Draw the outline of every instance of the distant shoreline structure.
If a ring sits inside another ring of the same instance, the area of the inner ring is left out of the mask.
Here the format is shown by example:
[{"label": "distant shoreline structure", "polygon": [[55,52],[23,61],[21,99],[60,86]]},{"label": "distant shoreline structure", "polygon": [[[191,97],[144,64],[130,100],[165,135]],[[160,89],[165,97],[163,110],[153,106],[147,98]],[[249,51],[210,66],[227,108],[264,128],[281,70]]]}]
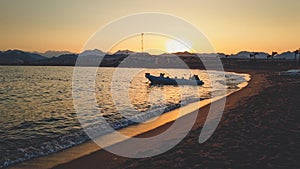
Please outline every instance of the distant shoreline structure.
[{"label": "distant shoreline structure", "polygon": [[[167,65],[174,65],[173,61],[177,59],[173,58],[179,58],[192,68],[194,67],[198,68],[201,67],[201,61],[199,57],[208,58],[213,58],[217,57],[223,60],[261,61],[283,61],[300,62],[300,49],[292,52],[290,51],[281,53],[273,52],[270,54],[263,52],[253,52],[243,51],[236,54],[227,55],[222,53],[210,53],[212,54],[204,53],[176,52],[177,53],[165,53],[158,55],[154,55],[147,53],[135,52],[128,50],[120,50],[114,53],[106,53],[97,49],[92,50],[87,50],[79,54],[69,53],[66,51],[59,52],[59,51],[46,52],[48,56],[44,56],[39,53],[33,52],[33,53],[20,50],[14,50],[0,51],[0,65],[17,65],[44,66],[75,66],[78,56],[83,57],[87,57],[87,62],[84,66],[91,66],[101,58],[102,60],[100,67],[116,67],[126,58],[130,56],[134,59],[138,59],[145,62],[168,67],[171,67]],[[56,56],[48,57],[51,53]]]}]

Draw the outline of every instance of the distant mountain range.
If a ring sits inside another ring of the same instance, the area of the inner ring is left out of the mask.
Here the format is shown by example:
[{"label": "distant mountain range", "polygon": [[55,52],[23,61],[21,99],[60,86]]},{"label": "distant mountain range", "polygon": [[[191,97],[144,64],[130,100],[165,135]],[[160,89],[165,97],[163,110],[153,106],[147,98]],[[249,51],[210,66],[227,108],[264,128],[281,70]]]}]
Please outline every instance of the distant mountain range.
[{"label": "distant mountain range", "polygon": [[38,52],[34,52],[32,53],[38,54],[42,56],[50,58],[53,57],[57,57],[61,55],[70,54],[74,54],[74,53],[67,51],[59,51],[49,50],[43,53]]},{"label": "distant mountain range", "polygon": [[82,56],[102,56],[106,55],[106,53],[100,50],[96,49],[92,50],[86,50],[79,54]]},{"label": "distant mountain range", "polygon": [[[0,51],[0,65],[55,65],[59,66],[63,65],[68,66],[74,66],[78,57],[85,57],[85,61],[84,65],[93,65],[98,62],[100,57],[102,60],[101,66],[117,66],[123,60],[130,55],[132,58],[141,59],[143,57],[150,62],[153,58],[159,58],[161,63],[165,61],[161,60],[164,58],[166,62],[172,62],[173,56],[179,56],[183,60],[192,64],[195,62],[199,62],[199,58],[195,57],[197,55],[192,53],[186,52],[179,52],[170,54],[166,53],[159,55],[151,55],[148,53],[139,53],[128,50],[120,50],[112,54],[108,54],[98,49],[92,50],[87,50],[79,54],[73,53],[66,51],[48,51],[44,53],[30,52],[23,51],[19,50],[14,50]],[[208,58],[211,57],[229,58],[238,59],[251,59],[251,55],[254,52],[243,51],[236,54],[226,55],[221,53],[211,54],[198,54],[199,56]],[[283,52],[285,53],[278,54],[274,56],[274,59],[295,60],[295,52]],[[256,59],[268,59],[270,55],[266,53],[262,52],[257,52],[255,58]],[[296,58],[298,59],[300,58],[299,53]],[[159,61],[156,59],[155,63]]]},{"label": "distant mountain range", "polygon": [[47,59],[47,57],[34,53],[26,52],[19,50],[9,50],[1,52],[0,53],[0,64],[5,64],[10,65],[8,64],[17,65],[30,64],[34,62],[40,61],[46,59]]},{"label": "distant mountain range", "polygon": [[71,66],[75,65],[76,61],[78,57],[85,57],[85,65],[94,65],[94,63],[99,61],[99,57],[102,57],[104,63],[109,66],[113,66],[124,59],[130,54],[133,54],[134,52],[127,50],[123,51],[119,51],[113,54],[108,54],[97,49],[92,50],[87,50],[79,54],[73,53],[66,51],[48,51],[44,53],[31,52],[27,52],[19,50],[14,50],[0,51],[0,65],[44,65]]}]

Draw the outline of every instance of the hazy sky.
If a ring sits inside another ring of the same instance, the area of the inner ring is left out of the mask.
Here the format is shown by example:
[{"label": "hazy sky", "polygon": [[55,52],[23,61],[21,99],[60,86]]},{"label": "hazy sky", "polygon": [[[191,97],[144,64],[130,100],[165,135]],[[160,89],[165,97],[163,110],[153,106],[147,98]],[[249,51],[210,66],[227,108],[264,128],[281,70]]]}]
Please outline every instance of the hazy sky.
[{"label": "hazy sky", "polygon": [[[0,3],[0,50],[13,49],[20,49],[30,51],[63,50],[67,50],[75,52],[79,52],[92,34],[103,26],[114,20],[127,15],[143,12],[160,12],[169,14],[183,18],[194,25],[205,34],[212,43],[218,52],[233,53],[243,50],[256,51],[264,51],[268,52],[275,51],[281,52],[300,48],[300,0],[210,0],[115,0],[9,0],[1,0]],[[137,49],[129,44],[128,49]]]}]

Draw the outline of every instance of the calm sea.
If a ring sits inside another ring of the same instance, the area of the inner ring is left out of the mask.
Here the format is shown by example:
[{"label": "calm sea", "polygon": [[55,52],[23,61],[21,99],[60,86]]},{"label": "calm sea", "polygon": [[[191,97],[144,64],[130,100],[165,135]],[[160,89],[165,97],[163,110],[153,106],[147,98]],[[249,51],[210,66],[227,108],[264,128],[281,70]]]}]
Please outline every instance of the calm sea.
[{"label": "calm sea", "polygon": [[[74,67],[46,67],[0,66],[0,168],[32,158],[49,154],[86,142],[89,138],[84,132],[77,118],[74,106],[72,92],[72,83]],[[165,112],[179,107],[188,103],[210,98],[224,94],[222,87],[226,87],[228,93],[238,89],[238,85],[246,81],[243,75],[232,73],[226,73],[226,80],[227,84],[221,81],[222,74],[218,72],[212,72],[212,76],[216,87],[212,89],[212,82],[205,71],[193,70],[193,73],[198,74],[205,83],[203,86],[186,86],[182,87],[174,86],[149,86],[149,82],[144,76],[145,71],[158,76],[161,71],[173,76],[189,78],[190,73],[184,70],[176,69],[161,70],[157,69],[153,70],[148,69],[137,73],[139,69],[131,69],[99,68],[95,77],[95,95],[97,106],[99,112],[86,117],[84,127],[92,126],[98,123],[97,117],[103,116],[116,130],[135,123],[123,117],[122,114],[128,117],[137,115],[136,112],[140,112],[146,114],[141,121],[146,120],[154,115],[163,108]],[[82,70],[82,83],[84,84],[87,77],[93,68],[80,68]],[[102,134],[108,133],[104,128]],[[134,78],[128,80],[131,76]],[[136,113],[132,113],[134,109]]]}]

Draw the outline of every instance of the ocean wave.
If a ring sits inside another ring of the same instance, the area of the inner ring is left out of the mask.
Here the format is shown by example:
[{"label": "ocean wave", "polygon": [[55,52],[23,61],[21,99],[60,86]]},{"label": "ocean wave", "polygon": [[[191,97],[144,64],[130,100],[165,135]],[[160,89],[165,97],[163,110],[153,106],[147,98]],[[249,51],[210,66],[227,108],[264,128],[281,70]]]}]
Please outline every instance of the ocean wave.
[{"label": "ocean wave", "polygon": [[[182,98],[177,97],[176,88],[171,87],[167,88],[159,87],[161,88],[142,88],[146,94],[149,90],[168,91],[170,92],[169,100],[164,106],[159,99],[154,103],[148,103],[142,94],[134,104],[138,106],[139,113],[135,113],[126,107],[124,107],[124,114],[115,112],[112,103],[105,102],[110,97],[109,93],[104,97],[100,98],[101,102],[98,108],[102,108],[102,114],[92,114],[92,117],[85,117],[87,125],[81,125],[76,117],[77,113],[73,110],[73,106],[70,85],[72,74],[71,70],[58,71],[66,73],[62,79],[62,74],[56,73],[56,68],[52,68],[44,74],[45,76],[54,71],[48,79],[32,79],[28,84],[34,81],[35,85],[22,86],[23,84],[18,84],[13,80],[12,76],[18,77],[18,74],[10,76],[11,81],[7,81],[4,85],[17,88],[8,91],[14,91],[14,92],[2,94],[4,98],[12,98],[10,94],[14,94],[13,99],[8,99],[0,100],[0,105],[5,110],[5,114],[1,114],[4,118],[0,131],[0,152],[1,156],[0,161],[0,167],[6,167],[29,159],[47,155],[53,153],[78,145],[91,139],[84,130],[92,131],[92,138],[100,136],[129,126],[138,124],[160,115],[191,103],[210,98],[216,96],[211,92],[218,93],[218,91],[212,91],[209,85],[201,87],[201,99],[192,95],[186,95]],[[230,88],[235,88],[237,84],[245,81],[241,75],[226,73],[226,84]],[[99,90],[110,91],[110,89],[100,85]],[[39,71],[33,70],[30,72],[34,75],[38,75]],[[68,79],[57,84],[57,80]],[[23,100],[28,100],[34,103],[29,104]],[[100,77],[102,83],[106,76]],[[35,94],[39,91],[44,94]],[[219,85],[224,85],[221,80]],[[30,75],[26,74],[21,74],[23,76]],[[107,69],[108,73],[112,69]],[[9,71],[14,73],[16,71]],[[45,93],[47,97],[43,96]],[[41,89],[47,89],[46,91]]]},{"label": "ocean wave", "polygon": [[[98,123],[87,126],[84,130],[83,129],[75,130],[64,135],[44,142],[39,145],[34,145],[27,147],[22,147],[15,150],[9,150],[3,155],[6,158],[0,159],[0,167],[6,167],[30,159],[51,154],[83,143],[91,139],[84,131],[86,129],[89,133],[93,133],[92,137],[98,137],[105,134],[133,125],[143,122],[167,112],[171,111],[180,107],[199,100],[199,99],[194,98],[193,99],[185,100],[180,103],[170,103],[164,107],[154,106],[151,111],[147,111],[131,116],[127,118],[122,118],[118,120],[114,119],[113,116],[108,116],[107,121],[110,120],[109,125],[110,127],[102,123]],[[27,121],[20,124],[16,129],[22,129],[32,127],[41,122],[53,122],[61,120],[61,118],[46,118],[35,122],[31,121]],[[205,98],[200,99],[200,100],[204,100]]]}]

